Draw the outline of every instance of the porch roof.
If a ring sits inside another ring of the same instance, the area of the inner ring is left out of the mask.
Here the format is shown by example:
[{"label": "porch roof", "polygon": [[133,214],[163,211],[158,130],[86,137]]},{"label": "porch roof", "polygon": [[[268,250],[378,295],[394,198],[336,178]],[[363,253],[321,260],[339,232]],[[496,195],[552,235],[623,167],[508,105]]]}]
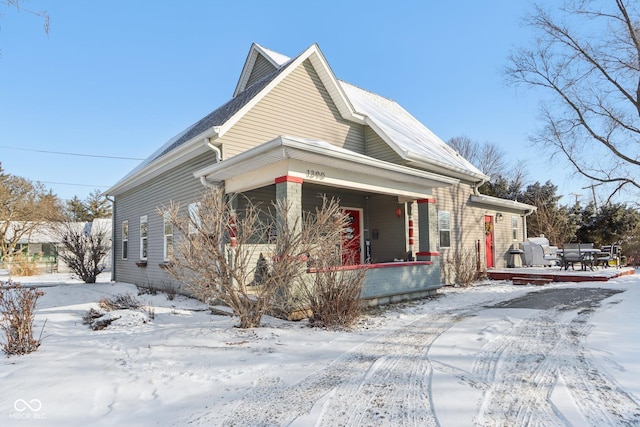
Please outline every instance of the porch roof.
[{"label": "porch roof", "polygon": [[[383,161],[332,145],[324,141],[285,136],[281,136],[223,161],[194,172],[194,177],[211,182],[220,182],[238,178],[244,174],[255,173],[251,183],[246,183],[246,190],[259,186],[273,183],[274,176],[267,176],[263,179],[255,178],[255,174],[262,170],[268,171],[268,167],[284,161],[298,161],[302,165],[323,165],[329,169],[343,172],[340,180],[327,177],[324,184],[366,190],[389,194],[422,197],[429,195],[432,188],[449,186],[459,183],[458,179]],[[291,167],[292,162],[288,162],[288,168],[284,173],[306,179],[304,169]],[[369,177],[369,183],[376,182],[381,183],[377,188],[374,184],[362,185],[363,180],[357,181],[356,176]],[[351,177],[353,181],[349,183]]]}]

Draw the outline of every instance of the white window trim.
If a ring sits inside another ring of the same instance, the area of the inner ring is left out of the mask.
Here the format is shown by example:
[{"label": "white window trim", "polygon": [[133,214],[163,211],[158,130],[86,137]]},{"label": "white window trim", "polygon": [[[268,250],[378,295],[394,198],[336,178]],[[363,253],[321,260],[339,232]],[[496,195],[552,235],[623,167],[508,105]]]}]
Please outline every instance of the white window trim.
[{"label": "white window trim", "polygon": [[[144,215],[140,217],[140,260],[147,260],[148,256],[148,215]],[[143,223],[145,226],[145,233],[143,237]],[[145,242],[146,244],[146,255],[144,252]]]},{"label": "white window trim", "polygon": [[512,237],[514,241],[518,241],[519,239],[519,217],[517,216],[512,216]]},{"label": "white window trim", "polygon": [[200,203],[192,203],[188,205],[189,222],[188,231],[189,234],[195,234],[198,230],[201,224],[201,220],[199,211]]},{"label": "white window trim", "polygon": [[[129,249],[128,246],[128,235],[129,233],[128,220],[126,220],[122,222],[122,227],[121,232],[122,230],[121,243],[122,241],[121,250],[121,255],[123,260],[129,259],[128,258]],[[125,243],[127,248],[126,253],[127,256],[125,256]],[[125,230],[126,227],[126,232]]]},{"label": "white window trim", "polygon": [[[170,222],[168,218],[168,213],[163,214],[163,258],[165,262],[169,261],[169,236],[171,239],[171,247],[173,244],[173,226]],[[167,226],[168,224],[172,232],[169,234],[167,234]],[[172,248],[171,251],[173,250],[173,246]]]},{"label": "white window trim", "polygon": [[[438,219],[437,217],[438,225],[438,244],[440,248],[451,248],[451,212],[447,211],[438,211]],[[444,229],[441,229],[440,225],[440,216],[441,212],[442,214],[446,214],[448,215],[448,219],[449,227]],[[449,236],[449,245],[447,246],[443,246],[440,237],[441,232],[447,232]]]}]

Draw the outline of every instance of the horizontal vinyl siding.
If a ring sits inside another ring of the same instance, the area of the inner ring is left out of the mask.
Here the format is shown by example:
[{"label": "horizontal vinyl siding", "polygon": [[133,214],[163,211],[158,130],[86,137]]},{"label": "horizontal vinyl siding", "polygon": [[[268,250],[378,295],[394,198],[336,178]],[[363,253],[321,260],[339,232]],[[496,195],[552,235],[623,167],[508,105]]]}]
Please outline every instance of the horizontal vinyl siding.
[{"label": "horizontal vinyl siding", "polygon": [[371,128],[367,126],[365,131],[366,151],[365,155],[381,160],[396,164],[405,164],[404,160]]},{"label": "horizontal vinyl siding", "polygon": [[[460,249],[476,251],[477,240],[480,241],[480,254],[483,268],[486,262],[484,216],[492,216],[494,223],[494,267],[499,268],[505,268],[509,261],[509,251],[515,242],[512,237],[511,216],[518,216],[519,233],[518,238],[522,241],[522,216],[520,212],[499,207],[469,205],[468,201],[473,192],[471,186],[464,184],[460,184],[449,188],[437,188],[433,190],[433,194],[436,199],[436,206],[438,211],[447,211],[451,212],[452,229],[451,236],[452,245],[451,249],[440,248],[444,265],[452,249]],[[501,221],[497,219],[498,212],[503,214]]]},{"label": "horizontal vinyl siding", "polygon": [[277,69],[261,55],[257,55],[257,57],[252,70],[249,78],[247,82],[246,87],[250,86],[267,75],[275,71]]},{"label": "horizontal vinyl siding", "polygon": [[364,154],[364,126],[346,121],[342,118],[330,97],[310,63],[306,61],[288,76],[230,129],[220,140],[223,144],[225,158],[233,156],[282,135],[323,140],[332,144]]},{"label": "horizontal vinyl siding", "polygon": [[[169,205],[171,201],[179,203],[186,214],[187,205],[201,197],[205,189],[198,179],[194,179],[192,172],[216,162],[213,154],[207,153],[156,178],[134,189],[116,197],[115,236],[115,247],[116,280],[143,286],[151,285],[158,288],[176,285],[159,265],[163,260],[163,218],[158,212],[158,208]],[[139,260],[140,252],[140,218],[143,214],[148,216],[148,254],[146,267],[137,267],[135,263]],[[129,220],[129,229],[128,260],[122,260],[121,248],[122,230],[121,224],[125,220]],[[180,237],[174,233],[174,240]]]}]

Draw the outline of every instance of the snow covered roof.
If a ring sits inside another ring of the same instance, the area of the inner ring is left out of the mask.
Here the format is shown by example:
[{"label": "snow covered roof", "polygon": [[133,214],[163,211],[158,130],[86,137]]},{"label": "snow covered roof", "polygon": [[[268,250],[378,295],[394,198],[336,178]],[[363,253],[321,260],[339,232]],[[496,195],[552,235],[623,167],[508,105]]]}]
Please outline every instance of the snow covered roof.
[{"label": "snow covered roof", "polygon": [[342,81],[340,82],[355,110],[366,117],[367,122],[394,150],[399,155],[406,160],[431,164],[434,166],[473,176],[480,180],[487,178],[483,173],[443,141],[396,102]]}]

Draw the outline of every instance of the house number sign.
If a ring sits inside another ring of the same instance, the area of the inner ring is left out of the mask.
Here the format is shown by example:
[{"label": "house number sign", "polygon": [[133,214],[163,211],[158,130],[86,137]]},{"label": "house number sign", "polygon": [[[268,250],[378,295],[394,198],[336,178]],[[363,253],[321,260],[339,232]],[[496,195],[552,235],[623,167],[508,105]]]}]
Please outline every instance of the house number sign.
[{"label": "house number sign", "polygon": [[326,172],[307,169],[306,174],[306,178],[309,179],[313,179],[322,180],[326,177],[325,173]]}]

